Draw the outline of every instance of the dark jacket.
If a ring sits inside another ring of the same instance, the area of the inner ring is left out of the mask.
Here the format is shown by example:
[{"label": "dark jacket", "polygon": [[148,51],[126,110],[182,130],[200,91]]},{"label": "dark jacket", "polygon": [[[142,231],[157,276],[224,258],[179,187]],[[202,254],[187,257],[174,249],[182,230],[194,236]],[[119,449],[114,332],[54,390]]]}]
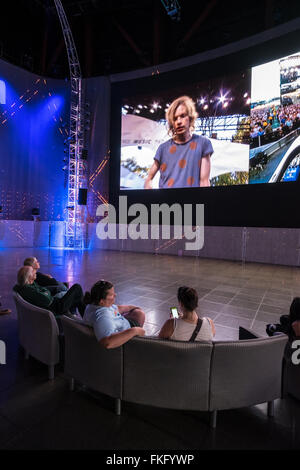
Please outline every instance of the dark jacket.
[{"label": "dark jacket", "polygon": [[49,308],[53,302],[54,299],[49,290],[44,287],[41,287],[34,282],[31,284],[27,284],[23,286],[15,285],[13,289],[26,301],[36,306],[44,308]]},{"label": "dark jacket", "polygon": [[36,278],[35,282],[40,286],[44,287],[51,286],[56,286],[60,283],[54,278],[50,278],[46,275],[38,271],[36,273]]}]

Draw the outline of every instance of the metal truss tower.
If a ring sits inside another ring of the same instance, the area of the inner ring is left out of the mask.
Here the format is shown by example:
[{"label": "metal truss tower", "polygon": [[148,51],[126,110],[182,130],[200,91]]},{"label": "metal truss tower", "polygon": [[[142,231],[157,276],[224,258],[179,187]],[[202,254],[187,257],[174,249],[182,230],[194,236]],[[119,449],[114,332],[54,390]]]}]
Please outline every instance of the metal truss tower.
[{"label": "metal truss tower", "polygon": [[70,127],[68,140],[69,148],[68,183],[68,194],[67,219],[65,233],[65,246],[71,248],[80,248],[84,248],[83,223],[81,213],[81,209],[78,205],[79,188],[87,188],[87,173],[86,162],[82,158],[82,151],[84,147],[84,95],[83,84],[79,60],[74,40],[61,0],[54,0],[61,25],[66,46],[68,57],[71,87],[70,108]]}]

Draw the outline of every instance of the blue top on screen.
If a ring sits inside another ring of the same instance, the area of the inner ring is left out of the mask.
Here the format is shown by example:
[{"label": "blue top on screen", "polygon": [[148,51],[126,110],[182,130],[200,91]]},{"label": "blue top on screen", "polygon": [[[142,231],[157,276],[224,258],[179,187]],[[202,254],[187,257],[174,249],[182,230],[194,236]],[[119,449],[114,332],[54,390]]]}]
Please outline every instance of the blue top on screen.
[{"label": "blue top on screen", "polygon": [[176,143],[172,138],[159,146],[156,153],[155,158],[158,162],[160,166],[160,175],[159,188],[169,188],[200,187],[200,176],[201,158],[206,155],[213,153],[213,148],[210,140],[206,137],[194,134],[192,137],[187,143],[181,144]]}]

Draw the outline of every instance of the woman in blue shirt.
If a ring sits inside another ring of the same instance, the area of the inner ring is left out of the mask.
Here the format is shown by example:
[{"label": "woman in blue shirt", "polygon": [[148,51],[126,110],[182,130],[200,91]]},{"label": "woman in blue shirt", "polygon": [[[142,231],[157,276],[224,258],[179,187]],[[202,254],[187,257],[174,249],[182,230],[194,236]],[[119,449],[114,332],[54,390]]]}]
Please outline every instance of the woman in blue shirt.
[{"label": "woman in blue shirt", "polygon": [[100,344],[106,348],[115,348],[120,346],[135,336],[144,336],[145,332],[142,327],[145,320],[145,314],[140,308],[133,305],[121,305],[117,306],[114,302],[116,296],[113,284],[104,280],[99,280],[92,288],[90,293],[86,291],[84,301],[87,305],[84,313],[83,320],[85,323],[93,327],[95,335]]}]

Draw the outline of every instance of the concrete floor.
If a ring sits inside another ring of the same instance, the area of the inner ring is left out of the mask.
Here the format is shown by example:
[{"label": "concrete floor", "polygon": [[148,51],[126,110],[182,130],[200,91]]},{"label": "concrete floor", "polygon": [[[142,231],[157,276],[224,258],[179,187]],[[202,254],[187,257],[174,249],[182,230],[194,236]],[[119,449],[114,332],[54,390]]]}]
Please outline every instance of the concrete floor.
[{"label": "concrete floor", "polygon": [[176,296],[177,286],[188,285],[197,289],[200,299],[198,313],[212,318],[216,326],[216,339],[238,339],[238,325],[250,328],[264,336],[266,323],[278,322],[280,315],[288,312],[292,297],[300,295],[300,272],[299,268],[256,264],[241,264],[235,262],[157,255],[103,251],[87,251],[83,252],[58,250],[16,248],[0,250],[0,291],[2,306],[12,308],[12,314],[0,317],[0,339],[5,341],[7,349],[7,364],[0,367],[0,449],[73,449],[124,450],[171,449],[176,450],[201,449],[295,449],[300,447],[300,403],[292,398],[275,401],[275,418],[267,419],[265,404],[242,409],[219,412],[217,430],[211,430],[208,426],[208,413],[159,409],[127,403],[123,404],[121,417],[114,414],[113,399],[87,391],[80,387],[73,393],[69,392],[62,365],[56,366],[56,379],[50,383],[47,379],[47,367],[32,358],[25,362],[23,350],[18,346],[17,317],[10,290],[16,281],[16,273],[26,256],[37,256],[41,264],[41,272],[50,273],[59,280],[80,283],[85,291],[90,289],[94,282],[102,278],[113,281],[117,295],[117,303],[140,305],[146,313],[145,329],[148,335],[155,335],[169,315],[169,307],[177,304]]}]

